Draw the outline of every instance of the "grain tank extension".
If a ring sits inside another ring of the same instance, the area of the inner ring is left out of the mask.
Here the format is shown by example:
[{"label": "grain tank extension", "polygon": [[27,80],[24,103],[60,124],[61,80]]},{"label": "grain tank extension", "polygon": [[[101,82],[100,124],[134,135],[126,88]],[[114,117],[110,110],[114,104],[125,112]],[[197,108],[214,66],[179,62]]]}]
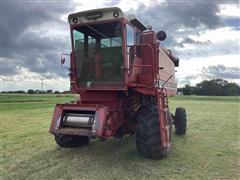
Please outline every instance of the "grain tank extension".
[{"label": "grain tank extension", "polygon": [[[150,29],[145,27],[140,21],[133,16],[126,16],[118,7],[91,10],[72,14],[69,15],[68,19],[70,27],[72,51],[70,54],[70,86],[71,92],[80,94],[80,99],[72,103],[60,104],[56,104],[49,132],[54,135],[57,143],[63,147],[76,147],[88,144],[91,138],[97,138],[104,140],[110,137],[120,138],[127,134],[136,135],[136,146],[139,153],[145,157],[154,158],[161,158],[166,157],[170,149],[172,140],[173,124],[175,125],[176,133],[182,135],[186,133],[186,113],[184,108],[177,108],[174,116],[170,113],[168,105],[168,96],[172,96],[176,95],[177,89],[177,84],[175,80],[175,69],[179,64],[179,59],[169,50],[164,47],[160,42],[166,38],[165,32],[161,31],[157,33]],[[63,56],[60,62],[64,62]]]}]

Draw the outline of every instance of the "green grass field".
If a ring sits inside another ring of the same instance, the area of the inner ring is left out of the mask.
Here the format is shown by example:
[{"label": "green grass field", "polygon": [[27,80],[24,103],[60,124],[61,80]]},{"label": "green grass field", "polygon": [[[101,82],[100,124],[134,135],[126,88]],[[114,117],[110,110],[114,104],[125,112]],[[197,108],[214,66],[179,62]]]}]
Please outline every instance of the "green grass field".
[{"label": "green grass field", "polygon": [[0,98],[1,114],[0,118],[1,122],[0,132],[1,144],[1,179],[8,180],[15,179],[45,179],[99,179],[103,180],[126,179],[184,179],[207,179],[211,180],[216,179],[240,179],[240,172],[240,108],[239,97],[199,97],[195,96],[185,97],[174,97],[169,100],[172,113],[176,107],[182,106],[187,109],[188,121],[188,128],[187,135],[183,137],[174,135],[174,140],[170,154],[166,159],[160,160],[152,160],[144,158],[138,155],[135,146],[135,137],[125,137],[121,140],[110,139],[103,142],[96,139],[92,141],[89,146],[73,149],[67,149],[61,148],[56,145],[53,137],[48,131],[55,103],[61,103],[74,100],[77,96],[67,95],[17,95],[1,94]]}]

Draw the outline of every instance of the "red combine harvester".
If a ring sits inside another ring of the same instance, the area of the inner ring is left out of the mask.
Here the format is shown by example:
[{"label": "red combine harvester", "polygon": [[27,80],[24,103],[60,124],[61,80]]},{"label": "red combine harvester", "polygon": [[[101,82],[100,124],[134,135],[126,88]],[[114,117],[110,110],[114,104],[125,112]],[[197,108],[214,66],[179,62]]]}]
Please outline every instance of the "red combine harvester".
[{"label": "red combine harvester", "polygon": [[[138,20],[134,17],[127,16],[118,8],[109,8],[99,9],[70,14],[68,18],[70,24],[72,51],[70,55],[70,86],[71,92],[80,94],[80,99],[71,103],[61,104],[57,104],[55,108],[50,128],[50,132],[55,136],[56,143],[63,147],[76,147],[88,144],[90,139],[97,137],[103,140],[109,137],[121,138],[124,134],[136,134],[136,146],[139,153],[146,157],[153,158],[162,158],[166,156],[170,149],[172,138],[172,124],[174,124],[176,129],[176,134],[182,135],[186,133],[186,113],[184,108],[177,108],[174,116],[169,112],[168,103],[168,96],[172,96],[176,95],[177,89],[177,84],[175,80],[175,68],[179,63],[179,59],[173,55],[171,51],[162,46],[160,42],[166,38],[165,32],[161,31],[157,33],[146,27]],[[61,62],[63,64],[65,60],[62,55]]]}]

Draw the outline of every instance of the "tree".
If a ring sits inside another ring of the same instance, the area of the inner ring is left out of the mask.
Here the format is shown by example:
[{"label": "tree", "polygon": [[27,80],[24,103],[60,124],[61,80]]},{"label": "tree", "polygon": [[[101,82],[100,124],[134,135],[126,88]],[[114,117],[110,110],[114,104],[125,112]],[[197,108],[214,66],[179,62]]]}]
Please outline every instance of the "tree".
[{"label": "tree", "polygon": [[37,94],[40,94],[41,91],[39,90],[35,90],[36,95]]},{"label": "tree", "polygon": [[226,91],[226,95],[229,96],[233,96],[240,95],[240,88],[237,84],[233,83],[229,83],[225,86],[226,88],[225,87]]},{"label": "tree", "polygon": [[58,91],[54,91],[54,94],[60,94],[60,92]]},{"label": "tree", "polygon": [[45,92],[49,94],[53,93],[53,90],[48,90]]},{"label": "tree", "polygon": [[182,89],[183,95],[191,95],[192,94],[191,87],[189,85],[185,85],[184,89],[183,87]]},{"label": "tree", "polygon": [[26,92],[29,94],[34,94],[34,90],[32,89],[30,89]]},{"label": "tree", "polygon": [[23,90],[16,90],[18,91],[13,91],[13,93],[17,93],[22,94],[27,93]]},{"label": "tree", "polygon": [[70,91],[64,91],[61,93],[66,94],[70,94],[72,92]]},{"label": "tree", "polygon": [[240,95],[240,87],[235,83],[229,83],[228,81],[221,79],[213,79],[211,80],[205,80],[197,84],[196,87],[193,87],[192,92],[192,94],[199,95],[206,95],[223,96],[233,96]]}]

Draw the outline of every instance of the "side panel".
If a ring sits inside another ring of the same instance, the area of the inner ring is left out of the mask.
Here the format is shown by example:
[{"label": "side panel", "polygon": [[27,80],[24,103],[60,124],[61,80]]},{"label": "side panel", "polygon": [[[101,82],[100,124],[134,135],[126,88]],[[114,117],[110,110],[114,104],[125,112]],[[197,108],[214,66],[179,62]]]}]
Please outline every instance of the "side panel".
[{"label": "side panel", "polygon": [[50,133],[53,133],[57,128],[58,130],[59,125],[57,125],[57,122],[59,122],[59,118],[61,118],[62,114],[62,105],[60,104],[56,104],[53,115],[51,123],[49,130]]},{"label": "side panel", "polygon": [[[164,51],[160,48],[159,49],[158,60],[158,64],[157,69],[158,67],[157,74],[157,80],[155,83],[157,86],[161,88],[164,83],[166,84],[164,86],[167,91],[168,96],[172,96],[176,95],[177,91],[177,84],[175,78],[175,66],[173,62]],[[165,83],[165,81],[166,81],[168,82]]]}]

